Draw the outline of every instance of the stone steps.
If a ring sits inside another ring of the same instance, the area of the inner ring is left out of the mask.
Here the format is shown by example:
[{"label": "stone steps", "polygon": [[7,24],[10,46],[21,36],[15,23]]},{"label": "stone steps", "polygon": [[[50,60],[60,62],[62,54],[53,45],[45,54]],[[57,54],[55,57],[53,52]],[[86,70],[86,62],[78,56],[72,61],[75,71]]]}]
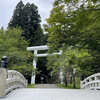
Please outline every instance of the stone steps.
[{"label": "stone steps", "polygon": [[36,87],[34,88],[57,88],[56,84],[38,84],[34,86]]}]

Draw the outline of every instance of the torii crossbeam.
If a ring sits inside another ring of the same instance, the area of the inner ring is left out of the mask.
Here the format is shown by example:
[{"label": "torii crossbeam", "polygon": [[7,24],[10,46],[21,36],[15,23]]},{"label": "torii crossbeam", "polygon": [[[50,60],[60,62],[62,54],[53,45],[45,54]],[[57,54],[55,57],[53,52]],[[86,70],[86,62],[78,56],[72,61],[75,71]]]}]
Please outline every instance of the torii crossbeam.
[{"label": "torii crossbeam", "polygon": [[[34,69],[36,69],[37,63],[37,58],[39,57],[43,57],[55,55],[61,55],[62,54],[62,50],[61,50],[57,53],[47,54],[49,53],[39,54],[38,55],[38,51],[41,50],[48,50],[50,48],[46,45],[42,45],[44,46],[39,46],[27,47],[27,50],[30,51],[34,51],[34,55],[33,64]],[[35,79],[36,75],[34,74],[33,73],[32,71],[31,84],[35,84]]]}]

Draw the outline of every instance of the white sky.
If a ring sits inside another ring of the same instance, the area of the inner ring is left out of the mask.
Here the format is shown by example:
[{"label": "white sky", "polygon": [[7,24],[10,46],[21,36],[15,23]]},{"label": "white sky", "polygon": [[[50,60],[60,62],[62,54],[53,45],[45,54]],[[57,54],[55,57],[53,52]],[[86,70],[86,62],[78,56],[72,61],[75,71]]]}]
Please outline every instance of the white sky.
[{"label": "white sky", "polygon": [[[2,25],[5,29],[7,27],[8,23],[10,20],[13,14],[13,12],[17,4],[20,0],[0,0],[0,28]],[[52,10],[52,5],[54,0],[21,0],[25,2],[24,3],[28,2],[33,3],[37,5],[39,9],[39,13],[42,18],[42,24],[45,23],[45,19],[49,16],[50,12],[51,8]]]}]

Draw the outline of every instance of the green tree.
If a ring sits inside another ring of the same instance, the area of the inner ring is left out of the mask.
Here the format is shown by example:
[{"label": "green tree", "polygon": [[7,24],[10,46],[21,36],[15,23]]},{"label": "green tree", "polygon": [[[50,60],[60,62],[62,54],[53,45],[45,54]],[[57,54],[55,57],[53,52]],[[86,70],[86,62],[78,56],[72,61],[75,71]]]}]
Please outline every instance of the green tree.
[{"label": "green tree", "polygon": [[4,55],[8,56],[8,69],[13,70],[13,69],[18,71],[20,72],[28,79],[30,78],[32,70],[32,65],[30,60],[28,59],[32,57],[32,54],[26,51],[26,49],[28,45],[27,41],[26,41],[21,37],[22,31],[21,29],[15,28],[11,28],[13,29],[2,30],[1,28],[0,33],[0,58],[2,58],[2,56],[6,56]]},{"label": "green tree", "polygon": [[11,20],[10,21],[8,27],[17,27],[17,26],[22,28],[23,32],[22,36],[24,36],[25,40],[27,40],[29,42],[29,46],[32,46],[44,44],[43,40],[42,42],[42,37],[46,36],[43,34],[43,31],[40,24],[41,20],[40,15],[39,15],[37,6],[34,4],[27,3],[25,6],[21,0],[17,5],[15,11],[14,9],[14,13]]},{"label": "green tree", "polygon": [[14,13],[8,25],[8,27],[15,27],[20,25],[22,28],[24,21],[23,10],[25,5],[24,5],[22,1],[20,1],[17,5],[15,11],[14,9]]},{"label": "green tree", "polygon": [[[66,44],[68,46],[82,46],[86,47],[87,44],[89,45],[87,47],[91,47],[90,43],[91,45],[92,43],[92,48],[94,48],[94,44],[93,46],[92,42],[87,42],[91,40],[88,40],[95,37],[93,37],[94,35],[96,38],[99,37],[94,34],[96,30],[95,28],[98,28],[99,20],[99,9],[96,9],[99,7],[99,3],[98,5],[94,4],[96,3],[92,4],[92,0],[88,0],[84,2],[87,2],[89,3],[87,4],[83,2],[81,5],[77,3],[79,1],[77,0],[56,0],[54,4],[54,7],[49,18],[47,20],[48,24],[47,27],[47,31],[49,35],[48,42],[48,46],[50,41],[50,46],[52,43],[52,47],[57,47],[55,48],[62,47]],[[92,36],[92,37],[90,38],[91,34]],[[97,40],[99,39],[96,39],[93,41]],[[98,25],[97,23],[98,21]],[[55,42],[55,46],[54,45]],[[93,32],[90,32],[91,31]],[[53,38],[54,37],[56,38]]]},{"label": "green tree", "polygon": [[[100,64],[99,60],[100,60],[100,23],[100,11],[99,9],[100,5],[99,1],[98,3],[96,2],[100,0],[82,0],[80,4],[79,1],[80,0],[55,0],[54,5],[54,7],[49,18],[47,20],[48,25],[45,25],[45,29],[48,33],[48,44],[50,47],[51,48],[50,51],[61,49],[65,52],[64,53],[68,52],[68,48],[74,48],[70,51],[72,52],[74,49],[78,49],[78,53],[81,54],[87,51],[88,51],[89,57],[88,56],[84,56],[79,59],[79,63],[77,59],[75,60],[73,60],[73,56],[71,59],[71,54],[69,57],[66,55],[65,54],[65,59],[61,58],[63,63],[65,63],[67,59],[68,64],[70,65],[68,58],[69,58],[75,63],[80,70],[82,70],[83,74],[88,75],[92,74],[93,73],[100,72],[100,67],[99,69]],[[81,50],[84,50],[84,52],[81,52]],[[58,57],[56,60],[56,64],[57,62],[57,61]],[[65,62],[63,62],[63,59],[65,61]],[[79,58],[77,57],[76,57],[74,58]]]},{"label": "green tree", "polygon": [[[41,22],[41,18],[38,12],[38,9],[36,5],[34,4],[26,3],[28,4],[23,4],[23,3],[21,0],[17,5],[14,11],[14,13],[11,20],[10,21],[8,25],[8,27],[12,28],[13,27],[20,27],[23,31],[22,35],[20,36],[24,37],[25,40],[29,43],[28,46],[36,46],[45,45],[47,42],[47,35],[45,35],[43,34],[43,30],[42,30],[40,22]],[[42,59],[41,60],[37,66],[38,68],[38,66],[42,66],[44,65],[45,68],[44,62],[43,64],[44,61],[44,58]],[[30,59],[31,61],[32,64],[32,59]]]}]

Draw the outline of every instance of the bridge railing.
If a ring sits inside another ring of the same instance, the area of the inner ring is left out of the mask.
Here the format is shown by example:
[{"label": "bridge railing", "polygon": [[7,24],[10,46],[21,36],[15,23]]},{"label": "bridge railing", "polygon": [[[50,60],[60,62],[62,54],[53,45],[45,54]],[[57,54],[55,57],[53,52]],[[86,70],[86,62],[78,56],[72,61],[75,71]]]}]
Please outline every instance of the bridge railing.
[{"label": "bridge railing", "polygon": [[98,74],[94,74],[88,77],[82,81],[81,82],[80,86],[81,86],[82,89],[100,89],[100,73],[96,73]]},{"label": "bridge railing", "polygon": [[17,88],[26,88],[27,86],[27,81],[22,74],[17,71],[13,70],[8,70],[8,74],[6,82],[6,86],[5,93],[6,94]]}]

